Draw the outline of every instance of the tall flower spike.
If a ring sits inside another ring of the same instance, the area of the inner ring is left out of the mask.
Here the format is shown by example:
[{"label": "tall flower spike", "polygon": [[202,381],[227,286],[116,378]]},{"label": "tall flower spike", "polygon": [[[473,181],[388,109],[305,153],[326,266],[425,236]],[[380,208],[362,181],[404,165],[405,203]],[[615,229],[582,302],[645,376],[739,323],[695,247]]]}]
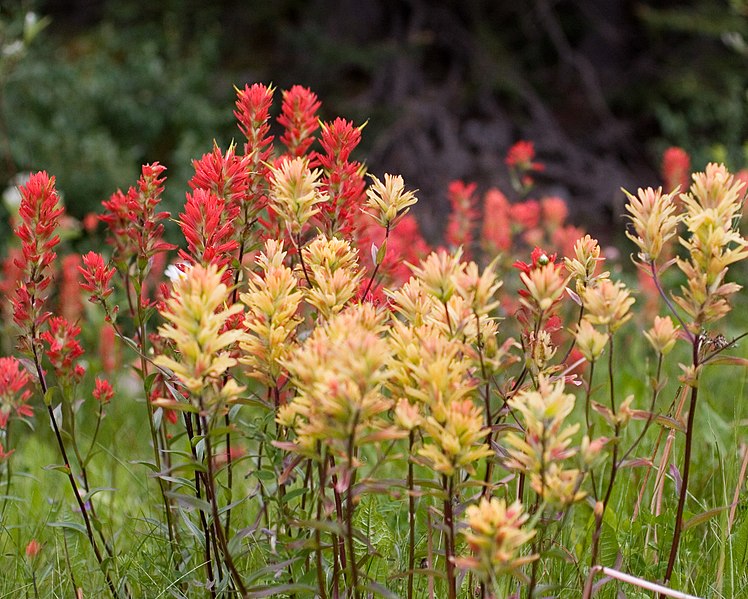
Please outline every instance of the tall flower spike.
[{"label": "tall flower spike", "polygon": [[224,330],[227,320],[243,310],[239,303],[226,308],[225,303],[229,295],[227,286],[221,281],[223,273],[214,265],[195,264],[174,282],[172,293],[161,313],[168,323],[158,329],[160,336],[173,342],[178,355],[174,359],[160,354],[154,361],[155,365],[171,369],[192,395],[193,405],[199,409],[201,400],[214,409],[237,398],[242,390],[232,378],[224,384],[224,373],[238,362],[229,351],[245,332],[233,329]]},{"label": "tall flower spike", "polygon": [[462,246],[465,252],[465,259],[471,259],[471,249],[474,239],[474,231],[478,215],[475,205],[475,200],[474,196],[477,185],[475,183],[467,184],[461,181],[454,181],[449,184],[448,191],[448,197],[451,207],[451,211],[448,218],[445,239],[449,246],[454,248]]},{"label": "tall flower spike", "polygon": [[157,211],[164,188],[165,179],[162,175],[166,168],[158,163],[143,165],[141,175],[135,187],[131,187],[126,194],[118,190],[108,201],[101,202],[107,212],[99,218],[109,226],[109,241],[115,248],[114,259],[124,267],[131,258],[137,257],[140,270],[146,271],[149,260],[158,253],[175,249],[174,245],[164,242],[162,238],[164,229],[163,221],[169,217],[169,212]]},{"label": "tall flower spike", "polygon": [[490,189],[485,195],[483,202],[483,214],[481,234],[481,241],[484,248],[490,255],[500,252],[506,252],[511,248],[512,240],[512,235],[510,211],[510,205],[504,194],[497,189]]},{"label": "tall flower spike", "polygon": [[13,320],[21,330],[20,345],[23,351],[31,351],[31,344],[36,341],[40,328],[50,315],[44,309],[45,299],[44,294],[51,282],[50,267],[56,257],[54,249],[60,240],[56,232],[60,219],[64,212],[56,190],[54,177],[49,177],[46,172],[40,172],[31,176],[27,184],[20,188],[21,200],[19,211],[21,222],[16,229],[16,234],[22,242],[22,257],[16,259],[15,264],[23,272],[13,302]]},{"label": "tall flower spike", "polygon": [[674,298],[692,319],[691,333],[698,334],[703,325],[720,319],[731,309],[727,298],[741,288],[739,284],[725,282],[728,266],[748,257],[748,241],[739,233],[738,226],[745,195],[745,184],[731,175],[723,165],[709,164],[704,172],[693,175],[693,184],[688,193],[681,196],[685,210],[684,222],[690,235],[687,239],[680,239],[681,244],[689,251],[689,260],[677,259],[677,265],[687,277],[687,285],[681,287],[681,295]]}]

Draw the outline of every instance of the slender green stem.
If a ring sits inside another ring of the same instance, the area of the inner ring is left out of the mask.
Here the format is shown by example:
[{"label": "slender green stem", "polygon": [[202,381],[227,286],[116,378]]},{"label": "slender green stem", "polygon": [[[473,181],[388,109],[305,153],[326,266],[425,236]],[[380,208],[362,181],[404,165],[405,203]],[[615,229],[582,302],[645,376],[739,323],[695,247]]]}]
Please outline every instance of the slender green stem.
[{"label": "slender green stem", "polygon": [[[695,381],[691,389],[688,419],[687,421],[683,471],[680,491],[677,508],[673,538],[664,579],[665,585],[669,582],[673,572],[683,526],[683,514],[688,491],[693,439],[694,419],[698,395],[698,385]],[[698,375],[700,342],[696,336],[693,346],[692,357],[694,370]]]},{"label": "slender green stem", "polygon": [[454,559],[455,555],[455,535],[453,511],[454,476],[445,476],[443,482],[445,494],[444,505],[444,521],[446,530],[445,541],[445,554],[447,583],[448,599],[456,599],[457,595]]},{"label": "slender green stem", "polygon": [[407,483],[408,492],[409,538],[408,568],[407,591],[407,599],[413,599],[413,590],[415,559],[415,506],[414,483],[414,465],[410,458],[412,456],[415,437],[414,431],[412,429],[409,434],[408,466]]}]

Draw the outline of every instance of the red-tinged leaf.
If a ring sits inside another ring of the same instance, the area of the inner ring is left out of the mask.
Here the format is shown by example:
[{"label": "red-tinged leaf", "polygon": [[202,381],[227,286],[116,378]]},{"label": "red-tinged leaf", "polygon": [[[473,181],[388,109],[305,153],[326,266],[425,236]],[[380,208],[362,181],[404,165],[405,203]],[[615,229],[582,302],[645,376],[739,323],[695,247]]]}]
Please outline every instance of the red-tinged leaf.
[{"label": "red-tinged leaf", "polygon": [[278,480],[278,484],[281,485],[285,484],[288,480],[290,476],[293,471],[304,458],[304,456],[298,455],[300,456],[295,456],[293,460],[285,467]]},{"label": "red-tinged leaf", "polygon": [[728,365],[735,366],[748,367],[748,358],[745,358],[737,356],[719,355],[707,361],[706,364],[711,365]]},{"label": "red-tinged leaf", "polygon": [[274,440],[272,443],[273,446],[287,451],[296,452],[301,448],[298,444],[291,442],[287,442]]},{"label": "red-tinged leaf", "polygon": [[397,430],[399,429],[391,428],[360,436],[357,440],[359,444],[375,443],[383,441],[398,439],[404,438],[408,436],[407,431]]},{"label": "red-tinged leaf", "polygon": [[569,288],[567,286],[566,291],[567,293],[571,298],[577,305],[581,306],[583,305],[581,299],[578,294]]}]

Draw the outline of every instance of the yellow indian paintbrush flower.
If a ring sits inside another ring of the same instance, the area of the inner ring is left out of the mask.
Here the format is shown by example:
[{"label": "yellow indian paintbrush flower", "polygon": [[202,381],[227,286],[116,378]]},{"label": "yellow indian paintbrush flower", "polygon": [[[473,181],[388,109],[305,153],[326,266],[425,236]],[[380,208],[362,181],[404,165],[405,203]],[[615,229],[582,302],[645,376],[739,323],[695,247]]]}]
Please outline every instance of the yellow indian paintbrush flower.
[{"label": "yellow indian paintbrush flower", "polygon": [[357,293],[363,272],[359,267],[357,251],[351,247],[348,241],[336,238],[328,238],[323,235],[319,235],[305,247],[302,251],[311,286],[304,290],[306,301],[317,309],[321,317],[326,319],[341,311],[346,304]]},{"label": "yellow indian paintbrush flower", "polygon": [[369,215],[382,227],[389,229],[409,211],[409,207],[416,203],[417,199],[412,191],[405,191],[403,179],[400,175],[395,176],[388,174],[384,174],[384,183],[371,174],[372,184],[366,192],[367,199],[365,212]]},{"label": "yellow indian paintbrush flower", "polygon": [[457,566],[474,571],[483,583],[490,584],[499,576],[517,571],[526,564],[538,559],[538,554],[522,554],[525,548],[535,535],[535,531],[525,526],[529,517],[518,500],[509,505],[502,499],[482,497],[478,505],[470,505],[466,511],[465,522],[467,526],[462,532],[473,556],[456,559]]},{"label": "yellow indian paintbrush flower", "polygon": [[235,399],[242,389],[231,379],[224,385],[223,380],[225,372],[237,363],[229,351],[245,333],[239,330],[223,330],[228,319],[244,310],[240,304],[227,306],[228,288],[221,280],[223,272],[214,265],[204,266],[197,264],[188,268],[183,275],[174,280],[172,294],[161,313],[168,323],[158,329],[160,336],[172,341],[177,353],[176,357],[157,356],[153,362],[158,366],[168,368],[176,375],[196,400],[207,394],[202,400],[217,402]]},{"label": "yellow indian paintbrush flower", "polygon": [[293,337],[302,318],[296,315],[303,296],[297,285],[297,280],[292,270],[283,264],[286,254],[283,250],[283,243],[273,240],[268,240],[256,261],[262,272],[250,274],[246,292],[239,297],[248,309],[244,324],[247,331],[240,344],[242,351],[241,363],[249,366],[248,375],[271,387],[278,387],[283,370],[280,362],[289,356],[294,347]]},{"label": "yellow indian paintbrush flower", "polygon": [[586,313],[585,317],[591,324],[605,326],[609,332],[613,333],[629,320],[632,316],[630,309],[635,300],[622,282],[614,282],[609,279],[602,279],[584,289],[581,297]]},{"label": "yellow indian paintbrush flower", "polygon": [[681,295],[674,298],[692,319],[689,328],[693,334],[698,334],[703,326],[721,318],[731,310],[727,299],[742,287],[738,284],[725,282],[728,267],[733,263],[748,257],[748,241],[740,234],[738,227],[745,195],[745,184],[735,179],[723,165],[709,164],[705,172],[693,174],[693,183],[688,193],[681,195],[685,210],[684,220],[689,236],[679,240],[689,253],[689,259],[677,259],[678,266],[687,277],[687,284],[681,287]]},{"label": "yellow indian paintbrush flower", "polygon": [[320,190],[321,183],[319,179],[322,173],[320,169],[310,170],[307,158],[298,157],[292,159],[282,160],[279,164],[270,167],[272,178],[269,195],[273,206],[283,222],[294,237],[298,236],[304,226],[312,216],[319,212],[316,205],[328,199]]},{"label": "yellow indian paintbrush flower", "polygon": [[634,242],[640,250],[639,257],[641,263],[648,264],[657,260],[666,244],[677,232],[677,228],[680,218],[676,213],[677,209],[674,199],[677,190],[667,194],[662,194],[662,187],[655,190],[651,188],[643,189],[639,188],[636,197],[623,189],[630,202],[626,206],[635,234],[626,231],[626,236]]}]

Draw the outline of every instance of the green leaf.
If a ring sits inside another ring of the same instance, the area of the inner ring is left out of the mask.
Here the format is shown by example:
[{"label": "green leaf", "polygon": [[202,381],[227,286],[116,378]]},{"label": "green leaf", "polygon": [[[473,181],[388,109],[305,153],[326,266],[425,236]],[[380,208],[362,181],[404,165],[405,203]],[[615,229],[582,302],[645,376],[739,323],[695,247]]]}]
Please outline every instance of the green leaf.
[{"label": "green leaf", "polygon": [[89,490],[82,498],[83,503],[86,503],[92,497],[96,494],[102,492],[106,491],[113,492],[118,489],[111,487],[96,487]]},{"label": "green leaf", "polygon": [[291,594],[303,592],[314,592],[316,587],[302,584],[283,584],[270,587],[253,587],[247,590],[247,597],[254,598],[272,597],[284,594]]}]

